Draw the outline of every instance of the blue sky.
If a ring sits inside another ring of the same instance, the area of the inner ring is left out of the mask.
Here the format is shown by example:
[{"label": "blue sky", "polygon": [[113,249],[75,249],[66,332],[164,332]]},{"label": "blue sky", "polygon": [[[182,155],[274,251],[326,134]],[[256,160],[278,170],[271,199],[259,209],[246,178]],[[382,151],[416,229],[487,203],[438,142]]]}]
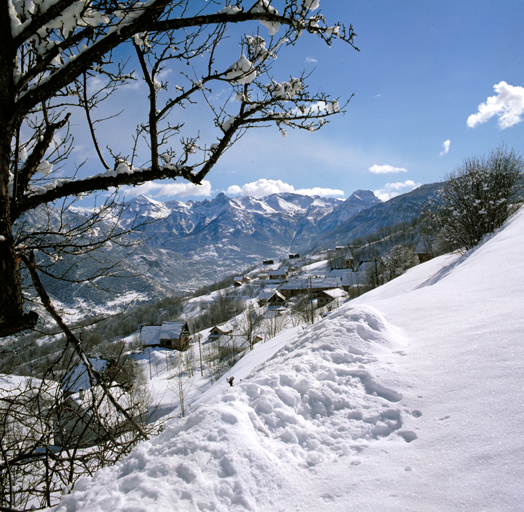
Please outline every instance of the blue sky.
[{"label": "blue sky", "polygon": [[[218,193],[259,195],[279,191],[302,191],[345,198],[358,189],[371,189],[384,199],[410,190],[417,185],[440,181],[467,157],[484,154],[503,144],[522,152],[524,104],[524,81],[522,20],[524,3],[513,0],[411,1],[320,1],[320,9],[331,25],[338,21],[354,26],[359,53],[339,41],[329,48],[314,36],[304,35],[296,46],[281,50],[274,67],[275,79],[285,80],[305,70],[314,72],[309,80],[310,91],[323,90],[342,100],[353,95],[344,115],[332,117],[329,124],[316,133],[289,130],[285,139],[275,127],[250,131],[225,156],[208,176],[206,185],[197,190],[179,183],[146,185],[128,191],[128,197],[141,192],[160,200],[200,200],[213,197]],[[209,121],[204,114],[185,119],[189,128],[205,134]],[[143,85],[138,84],[127,92],[126,105],[144,95]],[[238,29],[230,42],[232,64],[238,57]],[[266,27],[261,27],[260,34],[267,35]],[[76,151],[82,154],[82,140]]]}]

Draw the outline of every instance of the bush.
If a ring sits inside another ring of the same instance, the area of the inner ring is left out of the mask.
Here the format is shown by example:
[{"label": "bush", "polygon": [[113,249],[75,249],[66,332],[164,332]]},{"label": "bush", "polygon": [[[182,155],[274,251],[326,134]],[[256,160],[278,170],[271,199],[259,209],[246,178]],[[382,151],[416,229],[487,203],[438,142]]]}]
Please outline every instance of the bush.
[{"label": "bush", "polygon": [[477,245],[483,236],[499,228],[516,209],[515,203],[519,198],[522,187],[522,174],[524,167],[524,159],[512,150],[508,152],[505,148],[498,148],[487,157],[473,157],[465,160],[461,166],[448,176],[437,201],[427,213],[427,219],[436,229],[436,241],[444,251],[466,251]]}]

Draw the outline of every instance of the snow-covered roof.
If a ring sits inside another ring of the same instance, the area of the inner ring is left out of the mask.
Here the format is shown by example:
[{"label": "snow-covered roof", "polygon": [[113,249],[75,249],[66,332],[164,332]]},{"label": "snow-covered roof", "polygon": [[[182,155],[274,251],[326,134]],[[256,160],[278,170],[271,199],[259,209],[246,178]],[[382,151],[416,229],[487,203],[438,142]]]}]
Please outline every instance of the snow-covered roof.
[{"label": "snow-covered roof", "polygon": [[284,300],[285,300],[285,298],[277,289],[269,290],[264,289],[258,296],[258,300],[268,300],[275,295]]},{"label": "snow-covered roof", "polygon": [[334,288],[336,289],[331,289],[322,291],[321,293],[325,294],[333,298],[334,299],[339,298],[343,298],[347,297],[347,293],[343,290],[339,288]]},{"label": "snow-covered roof", "polygon": [[359,267],[359,271],[355,272],[350,269],[334,269],[329,272],[328,277],[333,278],[338,278],[341,280],[342,286],[347,287],[359,285],[364,283],[366,278],[365,274],[365,270],[366,266],[364,264]]},{"label": "snow-covered roof", "polygon": [[428,253],[428,241],[424,239],[420,238],[414,252],[414,254],[424,254]]},{"label": "snow-covered roof", "polygon": [[186,325],[186,323],[182,321],[178,321],[174,322],[164,322],[161,327],[160,334],[160,339],[179,339],[181,336]]},{"label": "snow-covered roof", "polygon": [[234,330],[234,326],[230,323],[229,322],[225,322],[225,323],[217,325],[211,328],[211,331],[215,330],[215,329],[222,333],[229,333],[233,331]]},{"label": "snow-covered roof", "polygon": [[143,346],[154,346],[160,344],[160,336],[161,326],[142,326],[140,335]]},{"label": "snow-covered roof", "polygon": [[312,278],[294,279],[289,281],[281,286],[281,290],[287,289],[294,290],[305,290],[310,288],[314,289],[323,288],[333,288],[340,287],[342,283],[341,279],[338,277],[330,277],[324,278]]},{"label": "snow-covered roof", "polygon": [[[71,370],[67,374],[62,381],[61,386],[63,390],[73,393],[77,393],[81,389],[85,390],[90,389],[90,385],[89,376],[85,365],[83,362],[78,364]],[[94,358],[89,358],[89,361],[93,367],[97,372],[103,372],[108,367],[109,363],[107,360]]]}]

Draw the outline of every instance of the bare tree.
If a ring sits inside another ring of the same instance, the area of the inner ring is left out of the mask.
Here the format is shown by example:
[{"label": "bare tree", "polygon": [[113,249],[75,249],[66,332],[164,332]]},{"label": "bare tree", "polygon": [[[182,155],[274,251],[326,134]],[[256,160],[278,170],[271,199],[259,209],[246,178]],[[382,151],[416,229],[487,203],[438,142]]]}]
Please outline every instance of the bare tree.
[{"label": "bare tree", "polygon": [[187,396],[193,387],[194,383],[194,375],[193,373],[194,365],[188,364],[188,360],[184,359],[182,362],[179,358],[178,363],[170,373],[170,378],[169,386],[179,401],[180,413],[180,417],[185,417],[187,409],[190,404],[187,403]]},{"label": "bare tree", "polygon": [[[98,469],[115,463],[130,451],[139,441],[135,428],[138,424],[144,435],[155,435],[160,425],[148,424],[153,411],[143,379],[135,373],[136,379],[123,387],[114,383],[113,379],[121,380],[119,374],[124,366],[121,361],[116,361],[108,372],[99,374],[122,409],[116,408],[103,387],[99,385],[83,390],[75,389],[80,373],[68,373],[74,376],[65,387],[47,376],[43,379],[17,378],[1,379],[0,392],[0,509],[5,510],[25,510],[48,507],[56,504],[64,490],[72,487],[82,475],[89,475]],[[68,360],[74,355],[67,351],[61,360],[48,368],[48,373],[60,373],[63,364],[68,368],[72,368]],[[83,364],[79,359],[74,358],[79,365]]]},{"label": "bare tree", "polygon": [[311,288],[308,289],[309,293],[297,296],[296,300],[293,306],[293,315],[300,317],[303,322],[307,325],[315,324],[316,314],[313,300],[313,296]]},{"label": "bare tree", "polygon": [[[0,203],[0,334],[5,335],[34,326],[37,319],[36,312],[24,313],[20,272],[21,252],[14,235],[14,226],[24,213],[57,200],[164,178],[181,180],[200,185],[220,158],[248,129],[274,123],[283,133],[288,127],[316,131],[331,116],[343,111],[344,106],[323,92],[313,94],[308,91],[305,76],[278,78],[271,77],[271,65],[278,52],[291,47],[303,32],[318,35],[327,45],[337,38],[353,46],[354,30],[337,23],[330,27],[312,0],[244,0],[228,6],[213,1],[197,7],[190,0],[111,3],[92,0],[46,2],[40,1],[4,0],[0,19]],[[141,74],[148,90],[146,118],[132,131],[130,146],[103,148],[96,137],[101,123],[113,116],[103,113],[103,106]],[[73,133],[72,116],[80,123],[81,112],[90,137],[99,161],[100,172],[90,176],[83,175],[81,165],[72,165]],[[264,38],[256,32],[241,38],[240,57],[226,65],[220,43],[230,36],[232,27],[244,24],[249,27],[252,21],[259,21],[269,28],[270,38]],[[185,131],[179,113],[203,102],[208,106],[215,132],[211,140],[202,140],[200,131]],[[219,102],[210,91],[213,84],[227,85],[236,101]],[[167,69],[178,70],[182,86],[170,87],[163,73]],[[115,61],[117,53],[128,57],[128,63]]]},{"label": "bare tree", "polygon": [[258,315],[252,303],[250,303],[245,311],[238,319],[237,324],[237,328],[239,335],[247,341],[251,350],[253,349],[255,342],[255,337],[259,329],[263,318],[259,313]]},{"label": "bare tree", "polygon": [[286,316],[278,314],[279,313],[275,312],[264,320],[264,326],[266,334],[268,339],[275,337],[278,333],[285,329],[287,324],[287,320]]}]

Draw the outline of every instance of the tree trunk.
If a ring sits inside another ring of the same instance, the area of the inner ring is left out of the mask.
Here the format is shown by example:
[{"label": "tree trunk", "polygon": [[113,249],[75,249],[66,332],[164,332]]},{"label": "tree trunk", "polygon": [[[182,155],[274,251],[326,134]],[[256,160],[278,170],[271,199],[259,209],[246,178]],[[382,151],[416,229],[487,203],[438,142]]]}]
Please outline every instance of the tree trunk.
[{"label": "tree trunk", "polygon": [[37,319],[36,313],[24,315],[23,310],[23,299],[19,266],[12,230],[12,223],[10,210],[11,202],[9,193],[10,157],[11,143],[14,125],[14,110],[15,100],[13,76],[15,57],[14,51],[9,51],[12,46],[10,20],[7,10],[7,3],[3,3],[0,12],[0,46],[2,50],[0,57],[0,336],[5,336],[27,328],[33,327]]}]

